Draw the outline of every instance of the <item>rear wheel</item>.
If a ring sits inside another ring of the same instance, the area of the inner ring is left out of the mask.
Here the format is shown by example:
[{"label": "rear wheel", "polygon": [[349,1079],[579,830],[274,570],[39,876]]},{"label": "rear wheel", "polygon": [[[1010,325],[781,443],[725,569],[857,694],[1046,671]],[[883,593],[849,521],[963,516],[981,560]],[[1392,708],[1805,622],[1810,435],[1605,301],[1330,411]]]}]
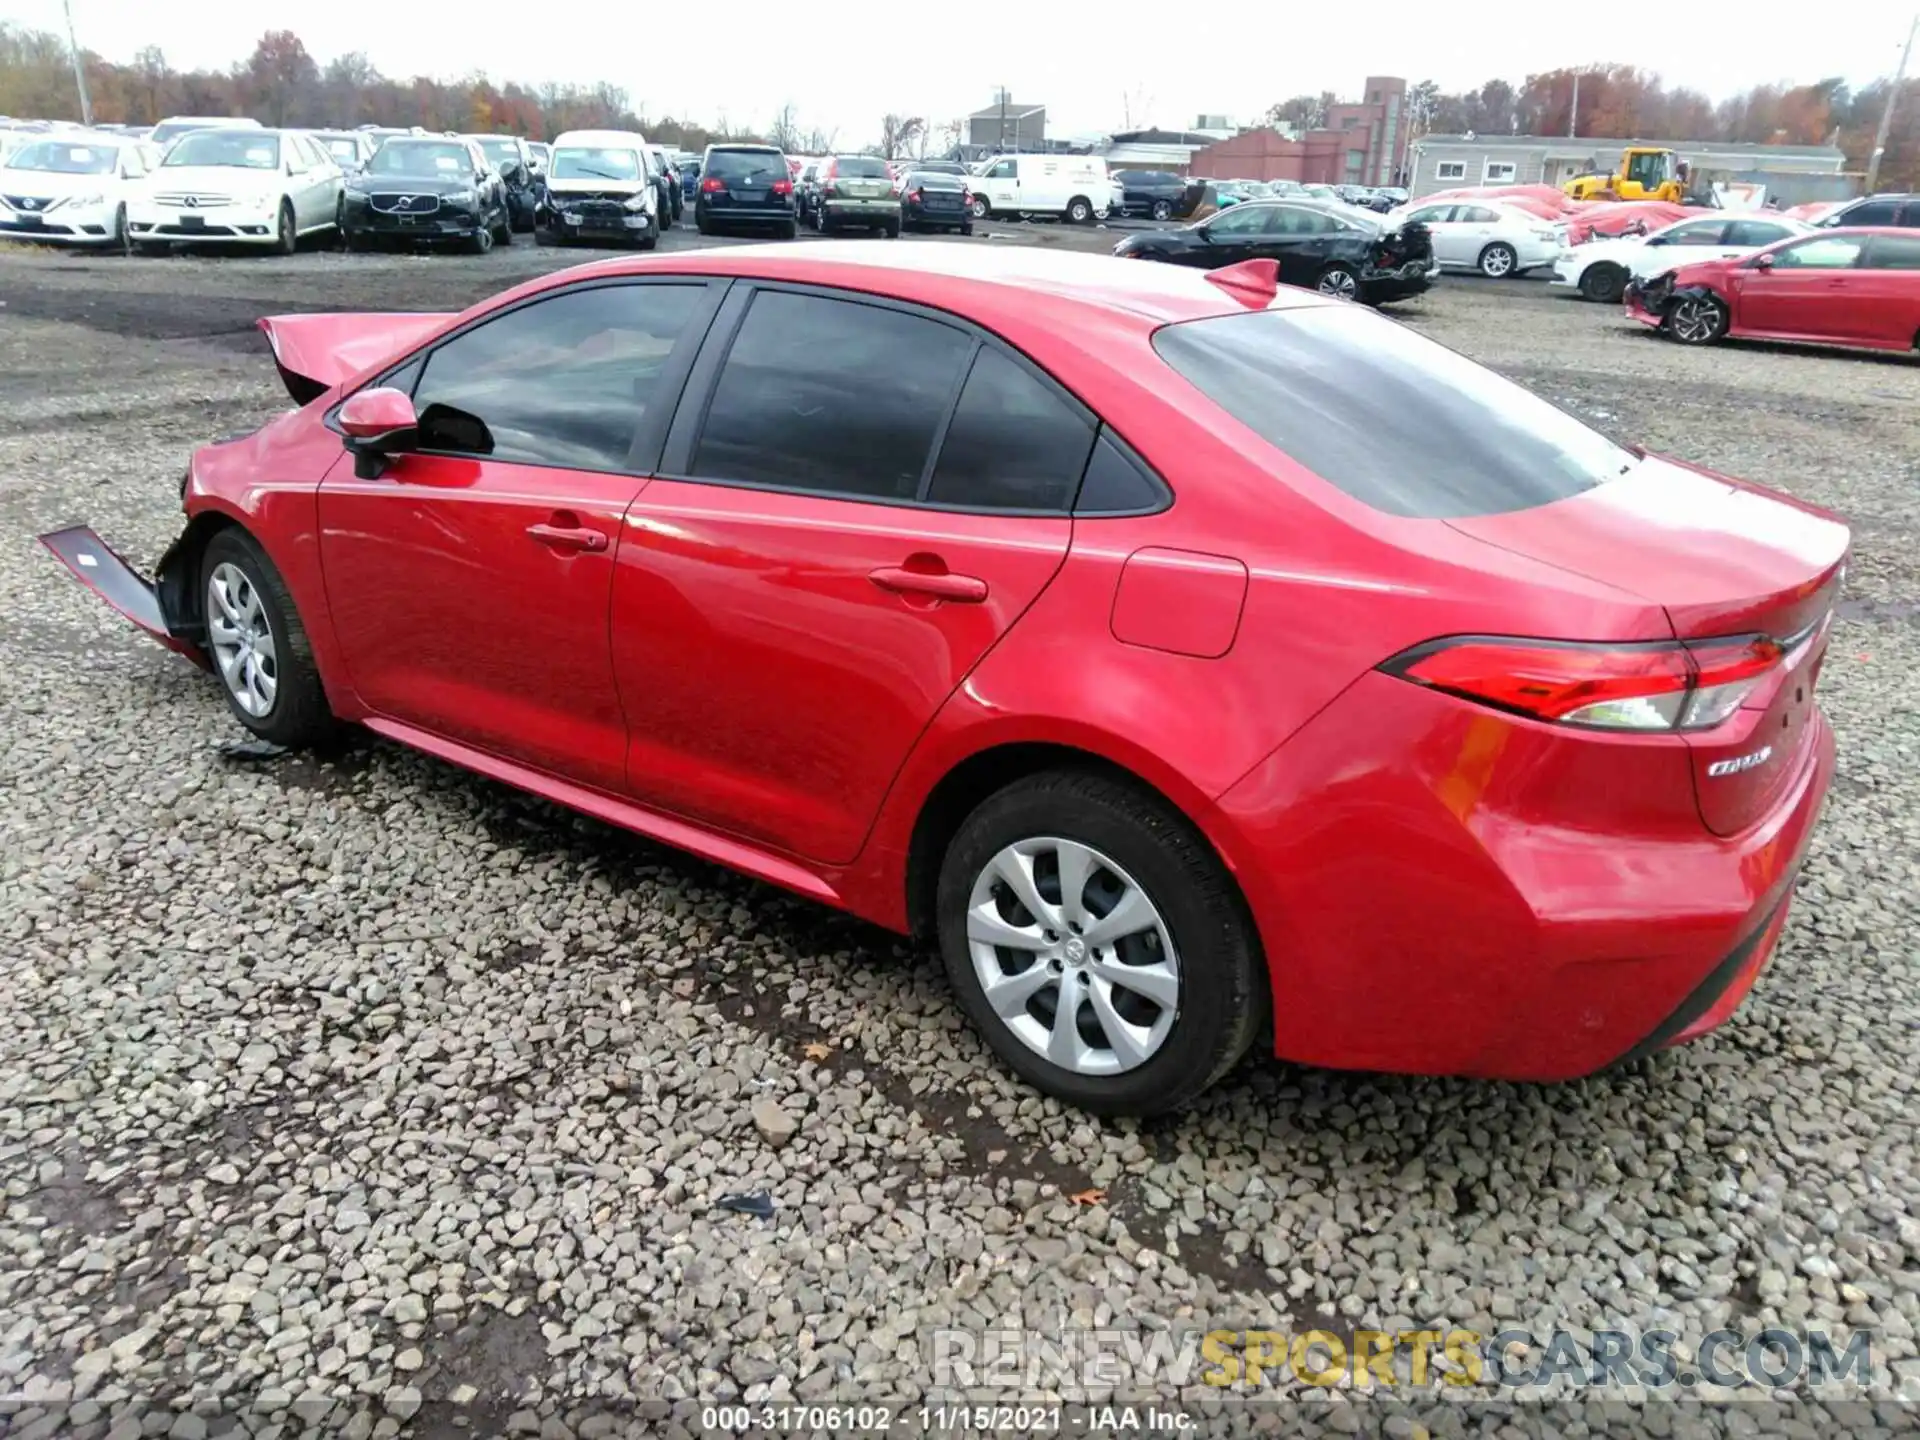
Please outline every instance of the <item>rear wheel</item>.
[{"label": "rear wheel", "polygon": [[1478,268],[1483,275],[1493,279],[1506,278],[1514,273],[1517,262],[1517,254],[1511,246],[1501,242],[1496,242],[1485,247],[1478,258]]},{"label": "rear wheel", "polygon": [[1619,303],[1623,297],[1628,277],[1626,268],[1611,262],[1598,262],[1589,266],[1582,272],[1578,289],[1585,299],[1599,303]]},{"label": "rear wheel", "polygon": [[1352,269],[1342,264],[1335,264],[1327,267],[1322,271],[1316,283],[1316,288],[1321,294],[1344,300],[1354,300],[1359,298],[1359,278]]},{"label": "rear wheel", "polygon": [[887,223],[884,228],[884,232],[888,239],[898,239],[902,232],[902,221],[895,219]]},{"label": "rear wheel", "polygon": [[314,663],[310,642],[284,581],[263,550],[244,530],[231,526],[210,539],[201,558],[201,589],[209,653],[234,716],[256,736],[289,747],[310,745],[326,738],[335,725]]},{"label": "rear wheel", "polygon": [[1093,217],[1093,207],[1086,198],[1076,196],[1069,201],[1065,214],[1068,221],[1076,225],[1089,223]]},{"label": "rear wheel", "polygon": [[1667,311],[1663,327],[1671,338],[1682,344],[1693,345],[1711,344],[1724,337],[1729,319],[1725,305],[1713,295],[1682,295],[1672,301]]},{"label": "rear wheel", "polygon": [[780,225],[778,232],[779,238],[784,241],[790,241],[796,239],[798,231],[797,221],[789,220]]},{"label": "rear wheel", "polygon": [[1156,796],[1107,776],[1059,770],[1021,780],[988,798],[962,823],[943,860],[937,891],[938,934],[949,979],[977,1029],[1006,1064],[1039,1089],[1067,1103],[1101,1114],[1146,1114],[1180,1108],[1218,1080],[1245,1054],[1264,1020],[1268,1003],[1264,967],[1245,909],[1217,857],[1184,818]]},{"label": "rear wheel", "polygon": [[972,237],[974,230],[971,223],[964,223],[957,228],[957,232],[964,237]]},{"label": "rear wheel", "polygon": [[703,214],[696,213],[696,228],[699,235],[708,236],[714,234],[711,220]]}]

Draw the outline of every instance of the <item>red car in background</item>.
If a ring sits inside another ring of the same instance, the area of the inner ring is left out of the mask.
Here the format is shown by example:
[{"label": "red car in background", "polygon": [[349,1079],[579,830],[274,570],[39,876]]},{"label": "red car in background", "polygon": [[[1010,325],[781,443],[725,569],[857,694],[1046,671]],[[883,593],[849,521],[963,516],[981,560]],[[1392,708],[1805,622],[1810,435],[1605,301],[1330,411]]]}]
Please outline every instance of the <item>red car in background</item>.
[{"label": "red car in background", "polygon": [[1745,257],[1698,261],[1656,278],[1628,285],[1624,303],[1632,317],[1683,344],[1707,344],[1730,338],[1814,343],[1896,351],[1920,349],[1920,230],[1864,229],[1825,230],[1784,241]]},{"label": "red car in background", "polygon": [[313,744],[344,721],[938,945],[958,998],[997,1055],[1047,1094],[1107,1114],[1182,1107],[1261,1039],[1296,1062],[1539,1080],[1574,1077],[1702,1034],[1732,1013],[1770,956],[1834,766],[1834,738],[1814,699],[1850,537],[1837,519],[1779,495],[1611,441],[1528,390],[1363,307],[1280,286],[1271,260],[1204,272],[1047,251],[825,244],[624,258],[540,278],[458,315],[309,315],[263,321],[298,409],[195,454],[182,486],[187,525],[148,583],[85,527],[42,537],[75,575],[154,636],[208,666],[238,723],[274,743]]}]

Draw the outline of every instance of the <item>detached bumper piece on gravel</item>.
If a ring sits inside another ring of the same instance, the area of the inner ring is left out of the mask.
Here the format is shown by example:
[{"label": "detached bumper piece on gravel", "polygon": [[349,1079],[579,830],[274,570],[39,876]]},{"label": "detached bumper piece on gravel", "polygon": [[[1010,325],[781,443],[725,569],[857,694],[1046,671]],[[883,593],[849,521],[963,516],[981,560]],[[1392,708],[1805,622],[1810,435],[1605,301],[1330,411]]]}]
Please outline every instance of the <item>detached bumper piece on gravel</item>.
[{"label": "detached bumper piece on gravel", "polygon": [[[162,601],[163,585],[140,575],[89,527],[79,526],[39,536],[41,543],[63,563],[78,580],[140,629],[162,644],[205,668],[212,668],[204,650],[198,640],[169,619],[169,606]],[[168,573],[167,559],[162,560],[162,575]],[[172,608],[176,616],[180,613],[177,600]]]}]

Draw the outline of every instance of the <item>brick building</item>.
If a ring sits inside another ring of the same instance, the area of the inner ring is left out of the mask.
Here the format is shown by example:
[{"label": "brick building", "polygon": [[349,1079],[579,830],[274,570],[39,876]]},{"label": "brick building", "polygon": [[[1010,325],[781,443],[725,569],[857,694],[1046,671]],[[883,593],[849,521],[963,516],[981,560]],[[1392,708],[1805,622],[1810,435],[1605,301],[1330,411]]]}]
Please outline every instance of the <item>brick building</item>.
[{"label": "brick building", "polygon": [[1292,180],[1296,182],[1376,186],[1404,184],[1407,169],[1408,129],[1406,110],[1407,81],[1397,77],[1367,77],[1363,100],[1331,104],[1322,126],[1298,132],[1297,139],[1270,128],[1249,130],[1194,153],[1188,169],[1192,175],[1219,179]]}]

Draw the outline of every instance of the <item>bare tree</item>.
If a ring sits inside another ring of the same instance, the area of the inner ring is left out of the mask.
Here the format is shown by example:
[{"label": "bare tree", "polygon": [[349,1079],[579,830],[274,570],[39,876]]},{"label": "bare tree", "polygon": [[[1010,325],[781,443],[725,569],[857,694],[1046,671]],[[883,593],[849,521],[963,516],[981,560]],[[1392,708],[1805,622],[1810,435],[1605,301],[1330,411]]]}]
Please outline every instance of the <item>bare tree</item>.
[{"label": "bare tree", "polygon": [[1154,101],[1153,95],[1145,89],[1144,85],[1137,85],[1123,93],[1121,104],[1124,130],[1130,131],[1145,127],[1148,123]]},{"label": "bare tree", "polygon": [[926,129],[924,117],[905,116],[889,113],[883,117],[880,147],[884,159],[902,159],[911,143]]},{"label": "bare tree", "polygon": [[837,128],[824,130],[816,126],[803,134],[801,148],[803,153],[811,155],[828,155],[834,152],[838,132]]},{"label": "bare tree", "polygon": [[788,101],[775,114],[768,135],[772,144],[785,152],[800,153],[802,149],[802,138],[798,123],[797,111],[793,102]]},{"label": "bare tree", "polygon": [[941,123],[931,130],[934,147],[944,156],[950,155],[960,146],[966,135],[965,121],[953,119]]}]

